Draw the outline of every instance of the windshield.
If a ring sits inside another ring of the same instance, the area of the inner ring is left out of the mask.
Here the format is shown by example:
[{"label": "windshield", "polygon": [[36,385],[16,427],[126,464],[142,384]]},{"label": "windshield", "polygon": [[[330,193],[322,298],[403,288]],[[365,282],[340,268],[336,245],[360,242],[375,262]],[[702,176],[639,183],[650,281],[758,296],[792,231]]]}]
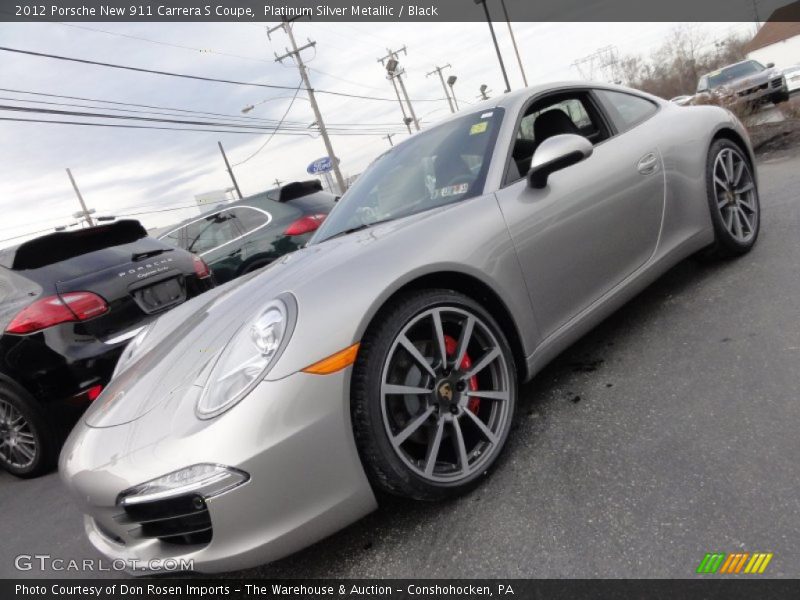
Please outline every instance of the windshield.
[{"label": "windshield", "polygon": [[503,109],[495,109],[473,113],[444,123],[417,135],[378,157],[356,181],[332,211],[310,243],[317,243],[344,232],[399,218],[472,197],[482,192],[487,172],[503,113]]},{"label": "windshield", "polygon": [[742,63],[730,66],[708,75],[708,83],[707,87],[714,88],[724,85],[734,80],[758,73],[766,69],[765,67],[756,61],[747,61]]}]

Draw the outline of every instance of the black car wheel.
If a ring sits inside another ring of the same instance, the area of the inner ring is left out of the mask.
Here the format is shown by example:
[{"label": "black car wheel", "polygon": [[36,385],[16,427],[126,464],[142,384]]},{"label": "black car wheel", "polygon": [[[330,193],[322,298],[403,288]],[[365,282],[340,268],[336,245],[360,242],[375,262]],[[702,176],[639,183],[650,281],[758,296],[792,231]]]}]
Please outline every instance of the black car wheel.
[{"label": "black car wheel", "polygon": [[367,333],[362,341],[352,380],[352,415],[357,445],[373,485],[389,493],[421,500],[435,500],[464,493],[476,485],[494,464],[505,445],[515,411],[517,384],[513,356],[502,330],[482,306],[462,294],[445,290],[431,290],[407,295],[395,303]]},{"label": "black car wheel", "polygon": [[707,194],[710,211],[715,233],[715,241],[710,253],[720,257],[730,257],[742,255],[750,250],[756,242],[760,226],[760,206],[758,193],[752,167],[740,147],[728,139],[719,139],[714,142],[709,151],[707,165]]},{"label": "black car wheel", "polygon": [[0,384],[0,467],[17,477],[26,478],[38,476],[53,468],[56,458],[56,445],[48,423],[33,399],[24,392],[6,384]]},{"label": "black car wheel", "polygon": [[790,96],[789,92],[780,92],[770,96],[770,100],[773,104],[777,104],[785,102],[789,100]]}]

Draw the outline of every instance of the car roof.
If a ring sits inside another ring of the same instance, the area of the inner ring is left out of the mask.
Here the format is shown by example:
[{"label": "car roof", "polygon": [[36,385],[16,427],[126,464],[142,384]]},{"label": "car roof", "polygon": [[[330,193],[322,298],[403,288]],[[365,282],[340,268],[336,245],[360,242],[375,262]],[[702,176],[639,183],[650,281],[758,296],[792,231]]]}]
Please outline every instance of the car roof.
[{"label": "car roof", "polygon": [[437,122],[433,126],[448,122],[474,112],[487,111],[497,108],[501,108],[510,111],[518,109],[532,96],[543,92],[565,90],[576,88],[584,88],[603,89],[637,94],[663,103],[662,99],[642,91],[616,84],[582,80],[566,80],[543,83],[512,91],[472,105]]}]

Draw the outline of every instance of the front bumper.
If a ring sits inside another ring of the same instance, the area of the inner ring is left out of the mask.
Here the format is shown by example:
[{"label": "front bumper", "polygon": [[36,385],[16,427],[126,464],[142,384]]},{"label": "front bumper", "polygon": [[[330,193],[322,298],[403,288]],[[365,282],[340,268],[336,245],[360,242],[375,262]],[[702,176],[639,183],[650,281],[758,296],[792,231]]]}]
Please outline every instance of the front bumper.
[{"label": "front bumper", "polygon": [[[152,433],[159,417],[151,413],[129,424],[106,428],[91,428],[82,423],[71,434],[61,457],[60,474],[85,511],[85,529],[92,544],[109,559],[126,561],[130,571],[145,574],[170,561],[199,572],[220,572],[245,568],[282,558],[333,533],[375,509],[377,504],[365,475],[354,444],[349,413],[349,368],[333,375],[321,376],[298,373],[277,381],[264,381],[236,407],[209,422],[196,421],[188,430],[159,437]],[[122,519],[123,509],[117,505],[118,494],[127,488],[196,463],[215,463],[243,470],[251,476],[247,483],[206,501],[214,534],[207,544],[181,545],[154,538],[145,538]],[[173,417],[185,425],[188,415],[178,410]]]},{"label": "front bumper", "polygon": [[786,79],[782,78],[778,79],[776,78],[759,85],[737,90],[732,93],[727,102],[735,104],[752,104],[770,101],[776,94],[784,94],[788,92]]}]

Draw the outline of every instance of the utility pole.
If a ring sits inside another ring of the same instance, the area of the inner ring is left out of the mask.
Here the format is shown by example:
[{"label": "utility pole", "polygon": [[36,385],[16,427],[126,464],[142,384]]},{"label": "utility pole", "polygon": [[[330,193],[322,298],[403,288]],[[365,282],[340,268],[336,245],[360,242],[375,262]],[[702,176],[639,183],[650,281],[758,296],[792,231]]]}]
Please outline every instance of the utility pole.
[{"label": "utility pole", "polygon": [[[387,73],[387,78],[391,80],[394,84],[395,78],[401,90],[409,109],[410,117],[415,126],[416,130],[420,131],[419,123],[410,100],[402,78],[403,70],[399,68],[399,52],[407,54],[406,47],[404,46],[400,49],[396,51],[387,48],[387,55],[376,60],[386,67]],[[404,111],[404,120],[407,118]],[[402,100],[400,103],[402,108]]]},{"label": "utility pole", "polygon": [[289,20],[284,19],[280,25],[267,30],[268,38],[276,29],[283,29],[289,39],[292,49],[291,51],[287,49],[285,54],[281,56],[275,55],[275,61],[280,62],[289,57],[294,58],[307,92],[319,130],[324,142],[327,153],[330,158],[338,187],[340,193],[344,193],[346,189],[345,182],[339,167],[337,158],[335,154],[317,103],[313,89],[311,85],[306,67],[302,59],[301,53],[304,49],[315,47],[317,42],[308,39],[308,43],[298,48],[292,30],[291,24],[296,18]]},{"label": "utility pole", "polygon": [[389,133],[381,138],[384,139],[388,140],[390,146],[393,146],[392,137],[397,134]]},{"label": "utility pole", "polygon": [[73,188],[78,198],[82,210],[78,213],[75,214],[75,218],[85,219],[90,227],[94,226],[94,222],[90,214],[95,210],[89,211],[87,208],[85,202],[73,176],[69,167],[66,171],[71,182]]},{"label": "utility pole", "polygon": [[509,33],[515,53],[521,73],[523,81],[525,87],[528,87],[528,83],[514,34],[512,29],[511,24],[505,2],[505,0],[500,0],[505,19],[507,23]]},{"label": "utility pole", "polygon": [[444,78],[442,74],[443,69],[450,68],[452,66],[448,63],[447,65],[441,66],[436,66],[434,70],[426,74],[426,78],[434,74],[438,74],[440,80],[447,99],[448,103],[451,113],[455,113],[456,111],[454,107],[453,102],[448,91]]},{"label": "utility pole", "polygon": [[243,196],[238,185],[238,183],[235,177],[228,159],[223,147],[221,141],[218,141],[218,146],[223,158],[228,172],[238,196],[239,200],[243,199]]},{"label": "utility pole", "polygon": [[486,5],[486,0],[473,0],[477,4],[481,4],[483,7],[485,15],[490,31],[490,32],[495,48],[506,87],[505,93],[509,93],[511,90],[509,81],[502,56],[500,50],[492,23],[487,4]]}]

